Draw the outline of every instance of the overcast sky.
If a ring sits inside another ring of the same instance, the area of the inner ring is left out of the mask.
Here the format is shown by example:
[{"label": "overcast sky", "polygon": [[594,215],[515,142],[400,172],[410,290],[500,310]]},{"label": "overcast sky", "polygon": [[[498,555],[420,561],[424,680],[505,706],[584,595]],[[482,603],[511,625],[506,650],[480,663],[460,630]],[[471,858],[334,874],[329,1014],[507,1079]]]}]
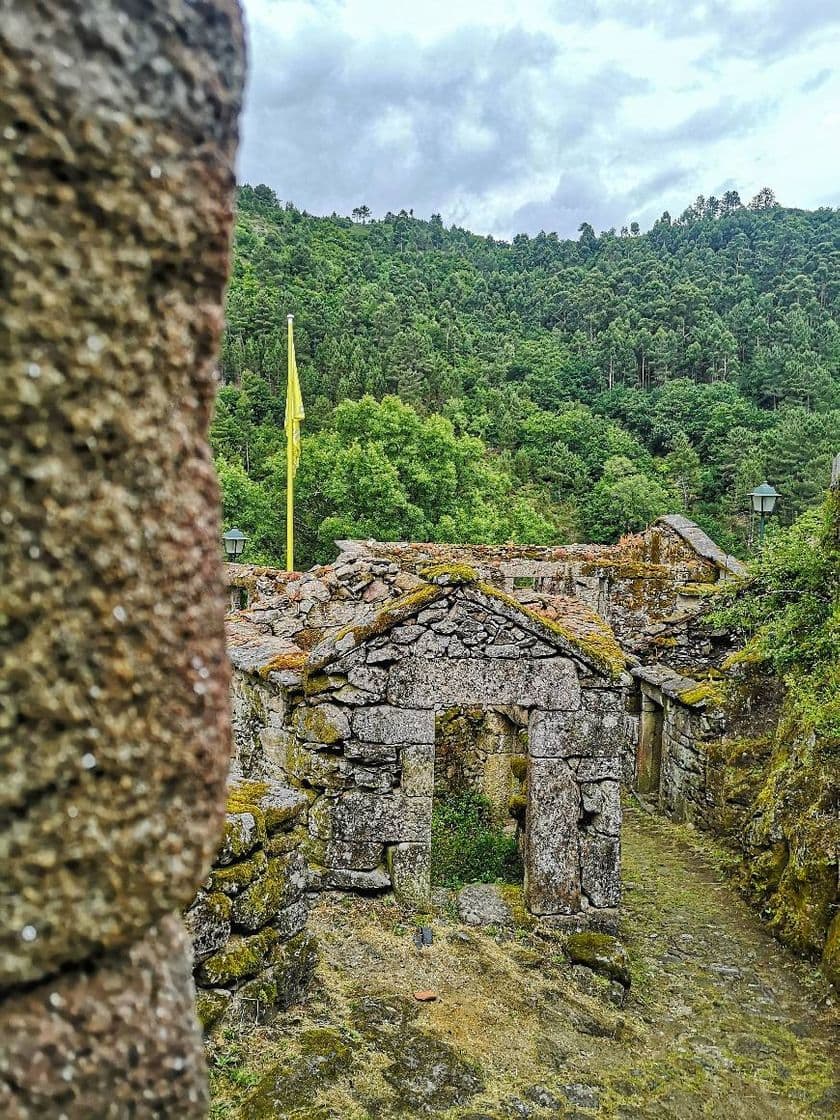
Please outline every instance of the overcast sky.
[{"label": "overcast sky", "polygon": [[319,215],[367,204],[376,216],[405,207],[422,218],[439,211],[445,222],[501,237],[543,229],[573,236],[584,219],[598,230],[638,220],[645,228],[666,209],[677,215],[697,195],[739,189],[745,201],[763,185],[772,186],[783,204],[805,207],[840,204],[840,0],[401,0],[244,0],[250,31],[250,72],[240,160],[241,181],[269,183],[281,198]]}]

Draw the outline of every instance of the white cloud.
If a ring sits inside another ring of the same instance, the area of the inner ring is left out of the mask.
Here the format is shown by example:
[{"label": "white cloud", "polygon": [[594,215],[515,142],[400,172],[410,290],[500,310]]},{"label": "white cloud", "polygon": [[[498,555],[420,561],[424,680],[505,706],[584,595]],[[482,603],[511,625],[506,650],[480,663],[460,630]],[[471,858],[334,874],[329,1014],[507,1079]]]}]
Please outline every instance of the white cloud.
[{"label": "white cloud", "polygon": [[270,183],[278,194],[313,212],[348,211],[364,201],[378,214],[406,207],[501,236],[545,227],[569,236],[584,219],[599,228],[638,220],[646,225],[665,208],[677,213],[698,193],[716,193],[734,184],[746,198],[767,182],[787,205],[837,205],[840,162],[836,106],[840,100],[840,79],[834,62],[840,47],[840,7],[832,0],[714,0],[688,5],[669,0],[424,0],[423,4],[375,0],[244,0],[251,30],[251,72],[239,172],[244,181]]}]

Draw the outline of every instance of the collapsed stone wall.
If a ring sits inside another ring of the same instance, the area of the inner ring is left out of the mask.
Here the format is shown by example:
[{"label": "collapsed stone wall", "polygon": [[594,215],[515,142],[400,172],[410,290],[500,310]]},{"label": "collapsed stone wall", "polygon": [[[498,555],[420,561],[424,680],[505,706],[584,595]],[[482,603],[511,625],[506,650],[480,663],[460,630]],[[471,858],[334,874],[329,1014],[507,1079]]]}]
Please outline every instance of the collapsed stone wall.
[{"label": "collapsed stone wall", "polygon": [[309,873],[303,853],[308,805],[306,796],[276,781],[234,781],[230,786],[223,839],[208,877],[184,916],[192,940],[198,1016],[206,1032],[222,1023],[265,1023],[298,1000],[310,981],[317,959],[315,938],[305,930],[309,907]]},{"label": "collapsed stone wall", "polygon": [[2,521],[0,748],[4,776],[0,796],[0,1110],[3,1117],[202,1117],[207,1103],[200,1035],[195,1022],[189,940],[178,913],[206,874],[221,828],[229,747],[217,490],[206,440],[232,221],[233,165],[243,74],[243,46],[239,7],[231,0],[150,0],[140,8],[108,0],[47,0],[36,6],[0,0],[0,289],[3,299],[0,478]]}]

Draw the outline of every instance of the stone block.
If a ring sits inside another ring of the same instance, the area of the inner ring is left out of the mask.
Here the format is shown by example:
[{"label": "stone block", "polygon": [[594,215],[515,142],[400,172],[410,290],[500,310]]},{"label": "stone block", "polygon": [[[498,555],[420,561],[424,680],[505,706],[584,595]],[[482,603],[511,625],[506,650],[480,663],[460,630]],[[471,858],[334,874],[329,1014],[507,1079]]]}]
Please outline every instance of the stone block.
[{"label": "stone block", "polygon": [[583,758],[571,761],[580,782],[599,781],[606,779],[619,780],[622,776],[622,764],[618,758],[606,756],[591,758]]},{"label": "stone block", "polygon": [[311,982],[318,960],[317,940],[310,933],[299,933],[286,944],[279,946],[274,952],[271,964],[258,976],[244,984],[234,996],[229,1015],[243,1025],[271,1022],[278,1011],[287,1010],[300,1000]]},{"label": "stone block", "polygon": [[370,743],[351,740],[345,748],[345,757],[351,760],[359,760],[368,764],[396,763],[397,759],[397,746],[393,744]]},{"label": "stone block", "polygon": [[338,744],[350,737],[350,725],[348,717],[344,710],[335,704],[320,704],[306,705],[298,709],[295,719],[297,732],[300,738],[307,742],[329,745]]},{"label": "stone block", "polygon": [[512,660],[457,657],[439,658],[409,657],[390,669],[387,695],[390,702],[411,707],[439,709],[459,705],[515,705],[565,711],[580,707],[580,689],[574,662],[563,657],[544,658],[537,661],[522,659]]},{"label": "stone block", "polygon": [[620,786],[618,780],[606,780],[597,782],[580,782],[582,807],[592,818],[588,827],[600,833],[616,837],[620,835],[622,813],[621,815]]},{"label": "stone block", "polygon": [[526,849],[526,905],[534,915],[568,914],[577,912],[580,907],[580,875],[579,826],[580,794],[574,773],[564,759],[531,757],[528,767],[528,803]]},{"label": "stone block", "polygon": [[230,939],[224,948],[201,963],[196,970],[196,979],[203,987],[229,987],[255,975],[264,969],[270,961],[273,951],[280,941],[279,933],[274,928],[268,927],[251,936],[245,937],[236,936]]},{"label": "stone block", "polygon": [[187,931],[192,939],[194,958],[199,962],[221,949],[231,936],[231,901],[227,896],[219,892],[209,894],[201,893],[195,902],[185,913],[184,920]]},{"label": "stone block", "polygon": [[620,900],[620,842],[618,837],[590,833],[581,838],[581,888],[593,907],[604,908],[618,907]]},{"label": "stone block", "polygon": [[399,902],[411,905],[427,901],[430,895],[431,847],[428,843],[403,843],[394,845],[388,848],[388,860],[387,864],[392,887]]},{"label": "stone block", "polygon": [[614,713],[609,713],[609,727],[604,727],[603,714],[586,707],[574,712],[534,711],[529,718],[529,754],[536,757],[557,758],[619,758],[622,749],[625,745],[625,724],[622,716],[614,727],[611,719]]},{"label": "stone block", "polygon": [[336,799],[332,809],[332,835],[343,840],[371,840],[384,843],[415,841],[425,841],[430,834],[432,797],[408,797],[397,791],[385,795],[361,790],[351,790]]},{"label": "stone block", "polygon": [[[230,739],[218,493],[205,436],[217,385],[214,369],[228,266],[237,119],[244,69],[239,5],[223,0],[190,5],[150,0],[141,7],[68,0],[40,8],[4,2],[0,19],[0,90],[5,126],[0,165],[0,243],[3,247],[2,416],[0,483],[4,681],[0,704],[3,737],[0,857],[0,986],[26,985],[108,950],[127,951],[158,919],[188,904],[208,870],[221,828]],[[92,1032],[90,1046],[68,1022],[45,1077],[58,1079],[70,1034],[80,1057],[68,1063],[103,1088],[99,1099],[61,1083],[76,1115],[103,1116],[103,1102],[153,1110],[187,1117],[201,1110],[185,1096],[190,1070],[167,1086],[179,1045],[153,1070],[151,1041],[130,1075],[125,1034],[114,1026],[112,1059]],[[103,1018],[117,1015],[110,990],[103,994]],[[16,995],[25,1019],[33,1004]],[[141,1042],[152,1026],[136,1027]],[[137,1010],[126,991],[127,1014]]]},{"label": "stone block", "polygon": [[166,917],[126,952],[102,955],[94,968],[68,971],[26,989],[6,994],[0,1006],[0,1115],[6,1120],[29,1120],[65,1117],[79,1118],[134,1117],[143,1120],[169,1116],[181,1120],[204,1120],[208,1105],[201,1037],[193,1007],[192,956],[189,938],[178,916]]},{"label": "stone block", "polygon": [[273,927],[277,932],[281,942],[286,941],[301,932],[305,927],[309,912],[309,904],[306,898],[301,898],[280,910],[273,920]]},{"label": "stone block", "polygon": [[357,738],[372,743],[393,744],[434,743],[435,733],[434,712],[418,708],[383,705],[353,711],[353,731]]},{"label": "stone block", "polygon": [[358,870],[373,870],[383,863],[384,847],[383,843],[360,841],[347,841],[334,839],[326,842],[323,849],[323,857],[320,861],[327,867],[334,868],[350,868]]},{"label": "stone block", "polygon": [[434,790],[434,778],[435,748],[433,743],[429,744],[404,745],[400,751],[401,776],[400,789],[405,796],[432,797]]},{"label": "stone block", "polygon": [[324,889],[353,890],[363,892],[380,892],[391,888],[391,879],[387,872],[382,868],[366,871],[336,868],[325,868],[321,873],[321,882]]},{"label": "stone block", "polygon": [[215,892],[219,892],[233,898],[264,873],[267,863],[266,852],[262,849],[258,849],[253,855],[243,861],[213,870],[209,878],[209,890]]},{"label": "stone block", "polygon": [[275,921],[279,912],[300,897],[307,885],[307,872],[305,860],[300,852],[291,852],[284,856],[278,856],[269,860],[265,874],[249,886],[234,900],[231,913],[232,921],[235,928],[251,932],[258,930]]},{"label": "stone block", "polygon": [[216,857],[216,864],[222,867],[242,859],[264,843],[266,839],[264,820],[260,814],[249,812],[227,814],[222,842]]}]

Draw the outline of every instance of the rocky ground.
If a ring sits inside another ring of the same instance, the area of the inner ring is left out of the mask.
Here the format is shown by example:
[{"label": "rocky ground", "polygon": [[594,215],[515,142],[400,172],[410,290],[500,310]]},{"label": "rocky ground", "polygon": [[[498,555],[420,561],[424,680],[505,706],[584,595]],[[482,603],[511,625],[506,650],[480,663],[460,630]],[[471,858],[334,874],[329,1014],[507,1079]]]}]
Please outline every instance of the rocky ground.
[{"label": "rocky ground", "polygon": [[[561,938],[532,926],[512,891],[504,895],[513,919],[508,924],[477,929],[462,923],[455,900],[440,900],[434,914],[406,915],[389,899],[324,897],[310,924],[322,942],[322,962],[306,1004],[269,1025],[227,1032],[210,1043],[214,1120],[381,1120],[429,1116],[462,1120],[500,1120],[602,1117],[683,1120],[705,1117],[747,1120],[840,1116],[840,1024],[836,1005],[820,975],[791,957],[769,937],[725,880],[725,855],[691,831],[629,808],[624,825],[624,916],[621,934],[628,951],[633,984],[626,998],[621,983],[569,959]],[[417,925],[430,928],[433,944],[418,947]],[[472,917],[483,901],[472,898],[462,913]],[[420,1003],[413,993],[434,991],[436,1000]]]}]

